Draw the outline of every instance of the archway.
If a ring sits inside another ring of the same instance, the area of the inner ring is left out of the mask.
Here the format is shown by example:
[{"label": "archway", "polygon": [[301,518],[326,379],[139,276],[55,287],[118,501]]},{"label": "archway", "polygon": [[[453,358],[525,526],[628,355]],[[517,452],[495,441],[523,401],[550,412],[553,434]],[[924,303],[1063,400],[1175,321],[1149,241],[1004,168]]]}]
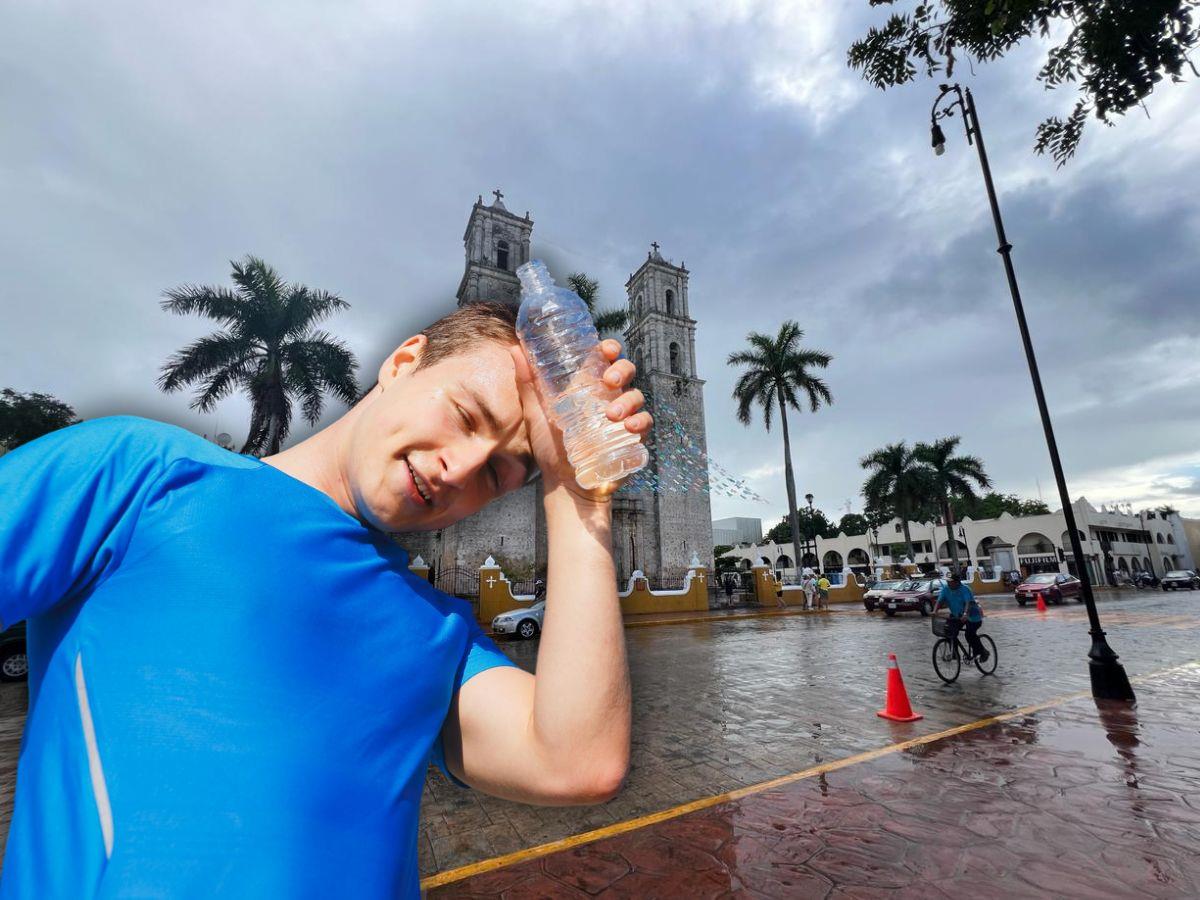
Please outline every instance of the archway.
[{"label": "archway", "polygon": [[1121,557],[1122,558],[1118,558],[1118,569],[1123,572],[1128,574],[1130,570],[1127,562],[1125,558]]},{"label": "archway", "polygon": [[[966,563],[969,556],[969,550],[966,544],[961,541],[956,539],[953,544],[957,547],[958,558],[961,563]],[[938,554],[939,560],[948,561],[952,559],[951,552],[951,543],[948,541],[943,541],[939,547]]]},{"label": "archway", "polygon": [[862,567],[870,568],[870,560],[868,554],[860,548],[855,548],[850,550],[847,556],[848,565],[853,568]]},{"label": "archway", "polygon": [[1141,561],[1135,557],[1131,559],[1132,571],[1134,573],[1138,573],[1142,571]]},{"label": "archway", "polygon": [[840,571],[843,567],[843,559],[840,553],[831,550],[824,553],[822,566],[825,571]]},{"label": "archway", "polygon": [[1052,554],[1056,551],[1054,546],[1048,537],[1041,533],[1031,532],[1022,537],[1018,544],[1018,554],[1022,556],[1029,555]]},{"label": "archway", "polygon": [[811,552],[806,552],[802,558],[802,567],[815,568],[818,566],[818,561],[816,555]]},{"label": "archway", "polygon": [[977,548],[976,557],[980,559],[989,558],[992,556],[992,547],[996,542],[1000,540],[997,536],[986,536],[978,543]]},{"label": "archway", "polygon": [[776,569],[787,569],[792,568],[792,562],[789,556],[784,553],[777,558],[775,565]]},{"label": "archway", "polygon": [[1144,570],[1153,574],[1154,572],[1153,566],[1150,559],[1148,557],[1143,559],[1143,564]]}]

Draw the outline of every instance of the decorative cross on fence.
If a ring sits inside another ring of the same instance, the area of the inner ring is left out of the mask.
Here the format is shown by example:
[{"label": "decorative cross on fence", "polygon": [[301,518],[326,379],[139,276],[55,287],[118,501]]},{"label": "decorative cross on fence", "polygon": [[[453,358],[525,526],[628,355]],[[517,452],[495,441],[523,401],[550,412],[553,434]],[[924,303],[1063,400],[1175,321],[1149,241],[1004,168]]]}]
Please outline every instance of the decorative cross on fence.
[{"label": "decorative cross on fence", "polygon": [[489,587],[494,587],[497,579],[493,576],[488,576],[487,583]]}]

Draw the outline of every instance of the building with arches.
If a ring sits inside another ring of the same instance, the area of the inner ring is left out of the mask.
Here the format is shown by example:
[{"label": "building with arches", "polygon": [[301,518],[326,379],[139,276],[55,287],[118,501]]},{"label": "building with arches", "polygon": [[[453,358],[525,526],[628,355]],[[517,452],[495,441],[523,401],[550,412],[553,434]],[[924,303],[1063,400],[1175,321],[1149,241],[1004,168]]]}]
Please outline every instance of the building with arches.
[{"label": "building with arches", "polygon": [[[1096,507],[1081,497],[1073,507],[1089,575],[1095,584],[1111,583],[1113,574],[1149,571],[1159,576],[1173,569],[1196,569],[1196,560],[1188,540],[1185,522],[1178,513],[1155,510],[1131,511]],[[975,565],[986,570],[1075,573],[1075,560],[1062,510],[1043,515],[1016,517],[1006,513],[996,519],[974,520],[967,518],[954,525],[959,565]],[[816,539],[817,551],[806,555],[804,565],[831,573],[849,569],[860,574],[909,561],[927,572],[952,564],[951,544],[944,525],[936,522],[909,522],[915,552],[908,558],[901,521],[893,518],[873,533]],[[722,557],[738,559],[738,567],[748,569],[754,559],[765,558],[778,570],[774,560],[790,549],[790,544],[777,548],[773,545],[733,549]],[[784,577],[795,578],[795,569],[783,571]]]}]

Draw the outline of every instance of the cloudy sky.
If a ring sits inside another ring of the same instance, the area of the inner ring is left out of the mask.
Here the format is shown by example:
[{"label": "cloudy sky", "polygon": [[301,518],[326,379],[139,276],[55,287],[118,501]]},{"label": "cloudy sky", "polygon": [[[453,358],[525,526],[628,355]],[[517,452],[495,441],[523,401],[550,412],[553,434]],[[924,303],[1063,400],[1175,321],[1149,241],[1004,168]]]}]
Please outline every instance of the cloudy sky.
[{"label": "cloudy sky", "polygon": [[[832,408],[794,418],[797,481],[831,517],[861,506],[859,457],[886,442],[962,435],[964,449],[982,456],[998,488],[1058,504],[975,158],[954,128],[945,157],[930,154],[927,121],[935,86],[927,82],[882,94],[844,66],[846,46],[883,15],[862,0],[755,2],[281,3],[109,4],[20,1],[6,5],[0,55],[0,272],[0,386],[54,393],[87,417],[127,411],[176,422],[200,432],[244,435],[247,405],[230,398],[213,417],[190,413],[185,396],[160,396],[153,383],[166,356],[210,327],[159,311],[160,292],[181,283],[228,283],[228,260],[254,252],[291,279],[338,292],[353,308],[329,324],[359,355],[363,382],[395,341],[451,305],[463,266],[462,232],[474,198],[500,185],[511,210],[532,212],[536,250],[561,274],[581,268],[601,280],[603,299],[614,303],[653,239],[672,260],[687,260],[712,458],[745,477],[769,504],[715,497],[713,515],[782,516],[785,505],[779,433],[735,423],[727,357],[751,330],[774,331],[785,318],[798,319],[811,345],[831,352]],[[1044,49],[1034,46],[999,63],[959,73],[975,90],[1072,492],[1098,502],[1169,503],[1200,516],[1200,223],[1194,186],[1200,155],[1200,86],[1170,86],[1113,129],[1090,126],[1078,159],[1062,171],[1030,151],[1040,118],[1070,110],[1071,96],[1045,92],[1033,79]]]}]

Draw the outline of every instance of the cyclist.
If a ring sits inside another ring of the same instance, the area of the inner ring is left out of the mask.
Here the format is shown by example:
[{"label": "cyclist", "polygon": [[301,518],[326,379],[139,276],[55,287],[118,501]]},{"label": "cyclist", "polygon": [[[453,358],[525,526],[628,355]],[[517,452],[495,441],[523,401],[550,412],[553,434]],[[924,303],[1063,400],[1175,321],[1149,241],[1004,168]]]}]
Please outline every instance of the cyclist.
[{"label": "cyclist", "polygon": [[957,646],[955,639],[960,628],[965,624],[965,635],[972,652],[979,661],[986,662],[990,655],[978,637],[978,631],[982,623],[983,615],[981,607],[970,588],[962,583],[957,572],[952,571],[939,593],[935,612],[945,606],[949,611],[946,632],[946,637],[954,647],[957,655]]}]

